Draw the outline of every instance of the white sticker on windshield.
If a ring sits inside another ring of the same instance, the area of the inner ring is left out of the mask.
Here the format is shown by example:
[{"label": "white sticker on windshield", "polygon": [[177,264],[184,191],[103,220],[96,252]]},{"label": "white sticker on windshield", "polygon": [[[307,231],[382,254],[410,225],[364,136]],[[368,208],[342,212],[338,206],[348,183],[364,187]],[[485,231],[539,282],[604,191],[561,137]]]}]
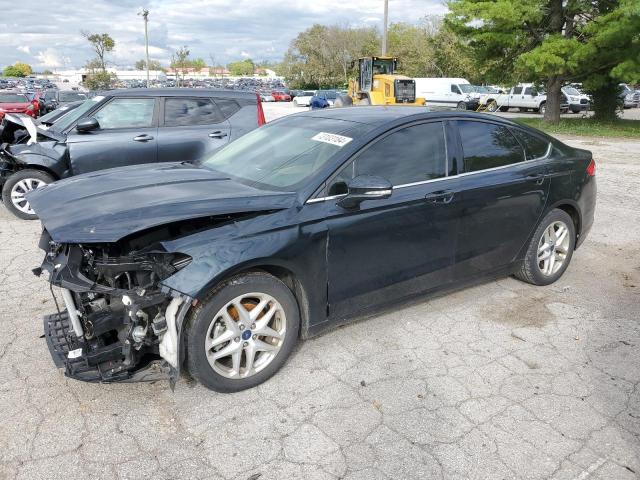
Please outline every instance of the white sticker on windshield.
[{"label": "white sticker on windshield", "polygon": [[339,147],[342,147],[348,143],[353,140],[352,138],[340,135],[325,132],[321,132],[317,134],[311,139],[313,140],[330,144],[335,145]]}]

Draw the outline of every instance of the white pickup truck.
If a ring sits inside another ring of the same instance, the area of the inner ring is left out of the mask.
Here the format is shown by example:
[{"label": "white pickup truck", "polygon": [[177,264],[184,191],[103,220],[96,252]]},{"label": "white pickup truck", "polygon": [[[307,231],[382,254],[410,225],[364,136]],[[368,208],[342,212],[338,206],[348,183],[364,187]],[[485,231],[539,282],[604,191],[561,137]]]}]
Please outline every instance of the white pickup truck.
[{"label": "white pickup truck", "polygon": [[[508,93],[502,94],[485,94],[480,97],[480,105],[486,106],[486,110],[490,112],[500,111],[505,112],[512,108],[518,108],[522,111],[534,110],[544,115],[546,108],[546,94],[538,92],[533,84],[521,84],[511,88]],[[561,105],[561,111],[569,106],[568,105]]]}]

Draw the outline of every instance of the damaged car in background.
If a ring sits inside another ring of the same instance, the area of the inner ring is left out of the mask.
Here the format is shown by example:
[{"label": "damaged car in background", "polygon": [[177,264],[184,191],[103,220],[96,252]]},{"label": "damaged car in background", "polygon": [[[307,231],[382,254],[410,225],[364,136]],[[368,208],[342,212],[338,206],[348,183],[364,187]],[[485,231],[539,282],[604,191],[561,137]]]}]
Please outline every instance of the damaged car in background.
[{"label": "damaged car in background", "polygon": [[175,163],[131,166],[91,173],[56,182],[27,195],[44,228],[39,246],[45,251],[44,262],[33,273],[48,277],[58,310],[44,318],[45,337],[54,360],[71,378],[100,382],[148,380],[168,377],[173,383],[184,370],[209,389],[225,392],[244,390],[264,382],[282,366],[299,338],[307,338],[342,323],[415,296],[507,274],[536,285],[552,284],[566,271],[574,251],[585,239],[593,222],[596,195],[595,164],[589,151],[572,148],[542,133],[498,117],[462,112],[423,112],[397,107],[365,107],[308,112],[284,117],[246,135],[206,158],[201,164]]},{"label": "damaged car in background", "polygon": [[58,180],[85,173],[123,166],[148,163],[177,161],[196,162],[266,122],[261,104],[255,93],[200,89],[137,89],[110,91],[87,100],[50,125],[37,125],[27,116],[8,115],[3,124],[0,141],[0,184],[4,206],[17,217],[30,220],[37,218],[26,197],[27,193]]}]

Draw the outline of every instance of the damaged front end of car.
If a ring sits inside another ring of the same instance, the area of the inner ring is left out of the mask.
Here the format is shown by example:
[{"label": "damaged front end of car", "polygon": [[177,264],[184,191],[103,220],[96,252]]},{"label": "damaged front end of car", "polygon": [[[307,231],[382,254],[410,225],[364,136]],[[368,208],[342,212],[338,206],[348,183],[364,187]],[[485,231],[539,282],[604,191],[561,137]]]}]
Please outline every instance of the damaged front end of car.
[{"label": "damaged front end of car", "polygon": [[71,244],[54,242],[45,229],[39,245],[46,253],[42,266],[34,270],[35,275],[47,275],[58,312],[44,316],[44,331],[48,346],[57,367],[64,368],[67,377],[92,382],[150,381],[169,378],[174,386],[180,371],[180,333],[185,316],[193,301],[190,297],[162,286],[161,282],[189,264],[192,260],[188,255],[166,252],[160,243],[142,246],[127,240],[105,244]]}]

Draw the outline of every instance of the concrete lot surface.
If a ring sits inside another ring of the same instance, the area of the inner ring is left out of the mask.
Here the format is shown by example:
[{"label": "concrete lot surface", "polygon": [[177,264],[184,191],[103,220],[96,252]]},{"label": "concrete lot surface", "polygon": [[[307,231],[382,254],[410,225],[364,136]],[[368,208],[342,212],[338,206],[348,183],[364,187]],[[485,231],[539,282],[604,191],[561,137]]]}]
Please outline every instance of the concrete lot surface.
[{"label": "concrete lot surface", "polygon": [[541,289],[507,278],[429,300],[425,299],[302,343],[282,371],[261,387],[233,395],[217,394],[181,379],[173,393],[167,383],[110,385],[88,384],[66,379],[52,364],[42,333],[41,315],[55,310],[46,283],[29,273],[43,257],[36,247],[40,224],[17,220],[0,208],[0,478],[28,479],[239,479],[243,480],[338,479],[361,480],[395,479],[634,479],[640,472],[640,142],[565,139],[570,144],[592,149],[598,162],[599,201],[594,229],[559,283]]}]

